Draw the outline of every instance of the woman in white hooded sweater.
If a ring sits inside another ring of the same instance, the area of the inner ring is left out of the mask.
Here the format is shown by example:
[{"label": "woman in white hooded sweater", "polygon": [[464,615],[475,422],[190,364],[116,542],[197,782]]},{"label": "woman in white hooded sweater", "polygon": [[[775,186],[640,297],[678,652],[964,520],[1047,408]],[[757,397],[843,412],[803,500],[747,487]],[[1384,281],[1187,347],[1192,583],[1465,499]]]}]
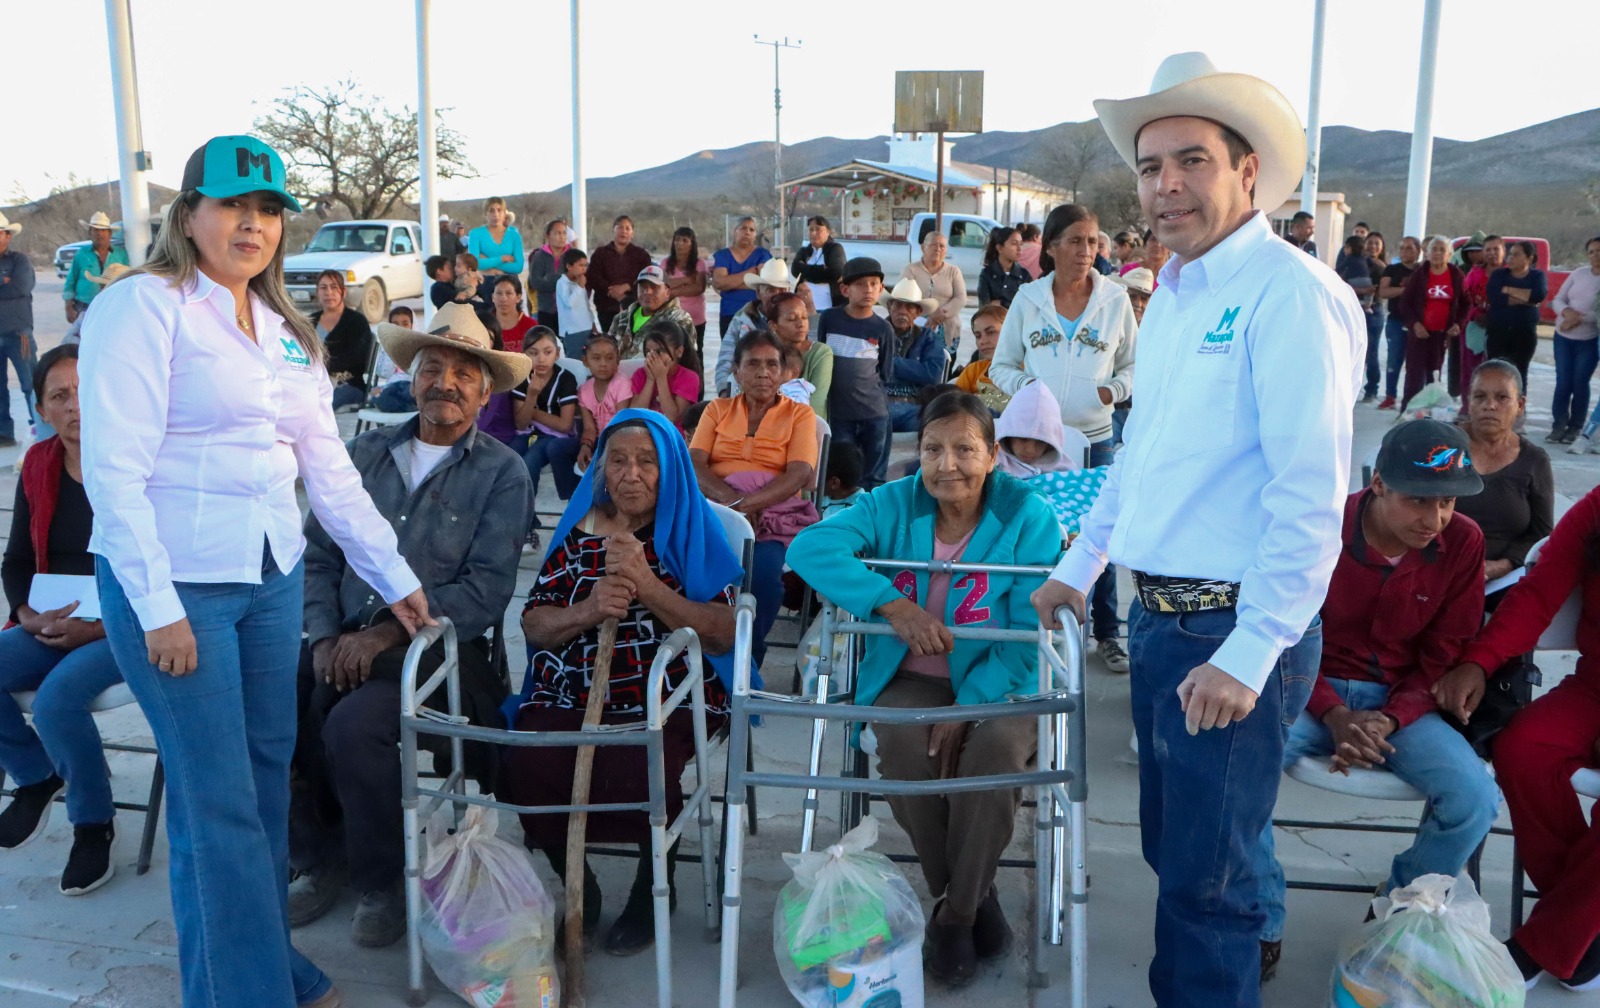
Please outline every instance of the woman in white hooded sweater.
[{"label": "woman in white hooded sweater", "polygon": [[1086,435],[1096,456],[1091,464],[1104,465],[1110,463],[1113,404],[1131,396],[1137,323],[1124,288],[1103,278],[1094,268],[1099,226],[1096,216],[1084,206],[1062,205],[1051,211],[1044,226],[1040,261],[1044,276],[1020,288],[1005,319],[990,369],[990,379],[1004,392],[1013,395],[1031,381],[1043,381],[1060,404],[1062,423]]},{"label": "woman in white hooded sweater", "polygon": [[[1062,424],[1081,432],[1090,442],[1089,464],[1094,468],[1111,464],[1114,453],[1112,420],[1114,404],[1132,395],[1137,324],[1126,290],[1094,270],[1100,224],[1091,210],[1070,203],[1051,210],[1043,229],[1040,265],[1044,275],[1019,289],[1004,322],[988,375],[1001,391],[1013,396],[1035,380],[1048,388],[1060,405]],[[1113,672],[1126,673],[1130,666],[1121,641],[1117,612],[1115,568],[1108,565],[1091,595],[1091,631],[1104,664]]]}]

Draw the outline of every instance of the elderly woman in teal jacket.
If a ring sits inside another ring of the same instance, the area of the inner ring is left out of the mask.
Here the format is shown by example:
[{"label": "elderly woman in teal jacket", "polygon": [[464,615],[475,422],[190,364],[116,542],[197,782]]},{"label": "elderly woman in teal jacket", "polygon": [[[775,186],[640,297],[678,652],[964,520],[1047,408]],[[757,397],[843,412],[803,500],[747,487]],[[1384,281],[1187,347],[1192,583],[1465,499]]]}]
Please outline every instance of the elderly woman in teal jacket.
[{"label": "elderly woman in teal jacket", "polygon": [[[1061,555],[1061,531],[1048,505],[1022,482],[996,470],[997,452],[993,416],[979,397],[952,391],[930,402],[921,415],[918,435],[921,467],[917,474],[883,485],[844,510],[801,532],[789,550],[790,567],[813,585],[827,585],[826,596],[858,617],[891,624],[896,636],[869,637],[856,681],[855,703],[889,707],[931,707],[998,702],[1012,694],[1036,692],[1036,651],[1033,645],[953,639],[949,626],[1012,628],[1038,625],[1027,598],[1040,579],[981,573],[933,575],[924,570],[869,568],[857,556],[920,561],[942,560],[1003,565],[1050,565]],[[939,898],[929,924],[925,959],[936,978],[957,986],[973,979],[979,959],[1004,956],[1013,940],[992,885],[998,861],[1012,834],[1021,792],[1008,790],[888,799],[895,817],[912,839],[931,893]],[[875,726],[880,773],[887,779],[925,780],[1021,771],[1034,759],[1037,724],[1028,718],[1000,718],[976,722]]]}]

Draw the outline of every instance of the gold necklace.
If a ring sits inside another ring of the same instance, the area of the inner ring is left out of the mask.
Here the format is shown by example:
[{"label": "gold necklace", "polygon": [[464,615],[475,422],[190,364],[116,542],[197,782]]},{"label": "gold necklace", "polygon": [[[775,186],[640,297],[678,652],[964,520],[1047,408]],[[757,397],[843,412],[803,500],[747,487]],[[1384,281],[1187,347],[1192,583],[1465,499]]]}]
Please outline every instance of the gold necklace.
[{"label": "gold necklace", "polygon": [[236,320],[239,327],[248,334],[253,335],[253,326],[248,316],[242,315],[237,315]]}]

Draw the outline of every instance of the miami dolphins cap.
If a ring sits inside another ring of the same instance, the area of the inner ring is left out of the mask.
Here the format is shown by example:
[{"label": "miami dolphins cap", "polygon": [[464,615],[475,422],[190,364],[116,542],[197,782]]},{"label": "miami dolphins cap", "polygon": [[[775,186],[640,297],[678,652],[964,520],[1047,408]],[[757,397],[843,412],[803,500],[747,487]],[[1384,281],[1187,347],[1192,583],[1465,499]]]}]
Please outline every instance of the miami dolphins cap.
[{"label": "miami dolphins cap", "polygon": [[289,208],[296,212],[302,212],[301,204],[286,189],[286,174],[282,160],[276,151],[258,139],[247,135],[215,137],[193,152],[186,165],[182,185],[185,190],[193,189],[208,197],[225,198],[253,192],[268,191],[277,194]]},{"label": "miami dolphins cap", "polygon": [[1431,419],[1414,419],[1391,428],[1382,441],[1375,468],[1386,486],[1402,494],[1425,498],[1464,497],[1479,494],[1483,484],[1470,458],[1470,443],[1466,432],[1454,425]]}]

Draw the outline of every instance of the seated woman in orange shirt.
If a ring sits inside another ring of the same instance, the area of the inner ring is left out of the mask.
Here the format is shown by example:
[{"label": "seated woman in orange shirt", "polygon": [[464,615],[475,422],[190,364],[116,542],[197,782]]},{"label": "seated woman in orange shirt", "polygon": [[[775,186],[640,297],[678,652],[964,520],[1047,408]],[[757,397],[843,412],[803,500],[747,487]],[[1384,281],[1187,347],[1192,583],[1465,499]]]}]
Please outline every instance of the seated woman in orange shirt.
[{"label": "seated woman in orange shirt", "polygon": [[977,345],[975,359],[957,375],[953,382],[958,389],[978,395],[997,417],[1003,412],[1011,397],[995,386],[988,374],[1001,329],[1008,310],[997,302],[991,302],[978,309],[971,320]]},{"label": "seated woman in orange shirt", "polygon": [[782,367],[782,345],[770,332],[756,331],[741,337],[734,350],[735,377],[742,392],[735,397],[708,401],[689,447],[699,487],[708,498],[743,512],[756,530],[751,587],[757,601],[754,655],[758,668],[765,651],[765,638],[776,618],[783,594],[782,577],[788,544],[801,529],[819,519],[813,504],[797,495],[813,483],[818,456],[817,420],[810,407],[777,395]]}]

